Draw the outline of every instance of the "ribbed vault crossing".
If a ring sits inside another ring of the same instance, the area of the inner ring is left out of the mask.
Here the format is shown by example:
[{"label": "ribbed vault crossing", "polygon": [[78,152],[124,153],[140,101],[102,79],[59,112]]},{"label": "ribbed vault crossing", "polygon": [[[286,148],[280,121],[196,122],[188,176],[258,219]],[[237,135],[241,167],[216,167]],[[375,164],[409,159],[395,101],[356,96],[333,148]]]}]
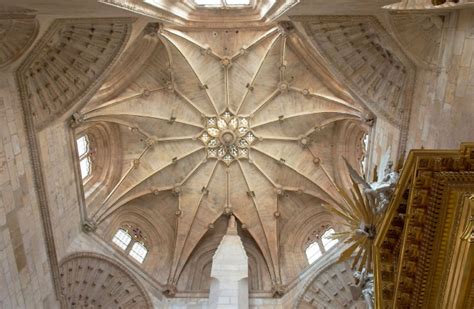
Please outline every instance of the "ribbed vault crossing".
[{"label": "ribbed vault crossing", "polygon": [[[118,155],[123,163],[115,169],[119,179],[97,206],[89,208],[89,218],[99,225],[104,224],[122,208],[145,195],[168,193],[178,200],[172,261],[168,284],[175,286],[186,263],[199,241],[215,221],[224,214],[233,213],[253,238],[261,251],[268,267],[273,284],[281,284],[278,219],[279,215],[279,198],[287,192],[295,192],[309,196],[317,207],[322,203],[333,203],[337,197],[333,183],[337,160],[334,156],[335,139],[334,128],[339,124],[347,122],[361,123],[362,110],[353,103],[340,99],[346,95],[331,88],[331,83],[316,76],[296,51],[289,38],[295,34],[279,27],[261,30],[183,31],[150,25],[136,44],[147,48],[138,51],[147,59],[137,59],[132,51],[122,59],[121,67],[130,68],[125,61],[136,61],[139,68],[133,67],[126,75],[117,68],[100,92],[81,112],[81,121],[91,124],[104,122],[113,123],[120,127],[122,145],[126,145]],[[245,156],[228,149],[221,155],[219,151],[232,138],[245,141]],[[156,207],[162,207],[162,201],[156,200]],[[218,154],[214,156],[211,151],[214,146]],[[122,76],[119,81],[113,76]]]}]

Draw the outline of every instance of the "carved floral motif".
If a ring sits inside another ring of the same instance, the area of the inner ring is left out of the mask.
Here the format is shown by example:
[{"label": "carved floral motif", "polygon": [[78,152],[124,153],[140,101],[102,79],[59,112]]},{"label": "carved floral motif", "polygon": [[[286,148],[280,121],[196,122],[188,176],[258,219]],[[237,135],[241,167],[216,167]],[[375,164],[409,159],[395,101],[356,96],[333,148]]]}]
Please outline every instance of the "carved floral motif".
[{"label": "carved floral motif", "polygon": [[235,116],[228,111],[217,117],[205,118],[206,127],[205,131],[201,134],[200,139],[206,146],[208,158],[217,158],[229,164],[236,159],[241,158],[248,158],[250,146],[255,142],[257,138],[250,129],[248,118]]}]

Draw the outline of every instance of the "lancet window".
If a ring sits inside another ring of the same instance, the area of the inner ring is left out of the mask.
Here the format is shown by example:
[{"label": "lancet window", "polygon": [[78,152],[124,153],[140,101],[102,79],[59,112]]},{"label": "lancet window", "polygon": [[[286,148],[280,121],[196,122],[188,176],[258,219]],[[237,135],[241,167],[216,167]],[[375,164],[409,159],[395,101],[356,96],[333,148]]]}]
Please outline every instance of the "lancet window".
[{"label": "lancet window", "polygon": [[367,165],[368,157],[367,159],[368,151],[369,140],[369,136],[366,132],[362,138],[361,142],[362,144],[363,153],[364,153],[360,161],[360,166],[362,174],[363,176],[366,172]]},{"label": "lancet window", "polygon": [[84,182],[91,174],[92,172],[92,153],[90,145],[90,141],[88,135],[85,134],[81,136],[76,140],[78,153],[80,163],[80,167],[81,175]]}]

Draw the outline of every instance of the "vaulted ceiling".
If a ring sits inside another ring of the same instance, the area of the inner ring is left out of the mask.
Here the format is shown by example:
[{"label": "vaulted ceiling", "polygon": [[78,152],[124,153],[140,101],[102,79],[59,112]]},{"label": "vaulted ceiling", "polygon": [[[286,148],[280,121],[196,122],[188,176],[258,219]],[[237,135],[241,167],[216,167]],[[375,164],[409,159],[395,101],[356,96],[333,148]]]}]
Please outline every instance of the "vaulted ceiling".
[{"label": "vaulted ceiling", "polygon": [[[113,124],[120,133],[121,150],[110,155],[120,160],[110,173],[119,175],[106,194],[88,206],[89,217],[103,232],[126,209],[144,204],[142,208],[172,209],[175,216],[167,219],[173,239],[168,284],[176,285],[185,265],[202,238],[222,215],[234,214],[257,245],[269,270],[273,285],[281,283],[281,257],[279,237],[282,197],[292,192],[306,196],[306,206],[321,209],[323,203],[331,203],[338,200],[333,181],[342,179],[337,168],[341,158],[337,146],[349,146],[348,157],[356,165],[361,155],[360,140],[366,129],[362,115],[364,110],[323,73],[316,74],[300,53],[297,34],[283,26],[248,30],[183,31],[151,24],[137,40],[98,93],[79,113],[80,124],[88,126],[103,123]],[[340,138],[339,130],[356,123],[352,130],[356,133],[351,141]],[[146,217],[160,231],[160,219]]]},{"label": "vaulted ceiling", "polygon": [[[210,261],[225,228],[225,216],[232,214],[239,220],[239,231],[250,258],[252,289],[282,295],[282,286],[296,280],[307,264],[303,251],[309,235],[316,235],[328,225],[343,228],[323,205],[340,201],[335,186],[348,183],[342,156],[357,168],[365,154],[361,140],[374,121],[374,116],[383,118],[406,133],[414,78],[414,62],[429,65],[436,61],[441,17],[391,14],[387,23],[397,35],[394,40],[374,16],[301,16],[277,23],[275,19],[298,1],[265,0],[240,15],[222,11],[198,10],[187,2],[162,1],[164,8],[151,1],[103,0],[109,4],[175,24],[148,23],[148,18],[136,23],[134,18],[62,19],[54,21],[17,70],[17,78],[28,127],[33,134],[59,121],[71,121],[76,134],[88,133],[93,151],[93,171],[82,187],[85,199],[84,222],[109,244],[117,229],[125,222],[138,225],[148,237],[150,252],[141,269],[164,292],[202,291],[206,287]],[[27,11],[28,18],[17,21],[14,17],[1,22],[4,32],[2,63],[11,62],[29,48],[37,32],[36,19]],[[7,26],[20,22],[19,44],[10,49],[11,32]],[[322,1],[302,1],[302,8],[322,7]],[[420,28],[436,34],[418,39]],[[400,48],[400,44],[410,44],[408,59]],[[108,16],[121,10],[103,5]],[[372,13],[367,0],[358,4]],[[95,11],[92,5],[84,5],[84,12]],[[57,9],[49,3],[44,12]],[[305,9],[294,9],[299,14],[306,14]],[[337,0],[339,8],[346,0]]]},{"label": "vaulted ceiling", "polygon": [[61,116],[67,111],[85,103],[99,87],[109,69],[122,50],[130,34],[131,28],[131,19],[90,19],[74,20],[60,19],[55,21],[37,44],[27,59],[17,71],[19,83],[22,90],[23,97],[31,111],[33,122],[36,128],[41,129],[47,126],[53,121],[64,120]]},{"label": "vaulted ceiling", "polygon": [[354,94],[359,96],[377,115],[385,118],[398,127],[407,124],[411,103],[410,97],[412,93],[415,73],[412,63],[406,57],[399,47],[383,28],[376,18],[369,16],[355,16],[348,18],[344,16],[312,16],[300,18],[306,31],[313,41],[314,45],[330,62],[334,72]]}]

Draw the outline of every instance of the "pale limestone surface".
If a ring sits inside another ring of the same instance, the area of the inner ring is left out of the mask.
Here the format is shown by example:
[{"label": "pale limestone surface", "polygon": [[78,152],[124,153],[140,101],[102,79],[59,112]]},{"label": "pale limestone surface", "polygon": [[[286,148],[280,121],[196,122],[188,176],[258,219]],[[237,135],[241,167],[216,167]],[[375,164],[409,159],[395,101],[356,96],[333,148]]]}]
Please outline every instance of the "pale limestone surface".
[{"label": "pale limestone surface", "polygon": [[44,243],[43,233],[36,193],[34,188],[30,156],[24,126],[23,114],[16,91],[14,77],[10,74],[0,73],[0,308],[32,308],[36,307],[57,308],[58,304],[53,287],[49,264]]},{"label": "pale limestone surface", "polygon": [[[350,263],[337,263],[336,261],[340,252],[345,247],[339,245],[329,252],[325,259],[320,259],[313,264],[308,266],[299,276],[297,281],[290,285],[286,294],[280,298],[266,298],[250,295],[249,304],[249,308],[254,309],[276,309],[299,308],[312,308],[308,303],[312,301],[319,306],[329,308],[342,308],[365,309],[367,305],[362,301],[352,300],[350,294],[351,274],[350,267]],[[166,309],[206,309],[210,308],[208,298],[178,298],[169,299],[167,306],[162,307]]]},{"label": "pale limestone surface", "polygon": [[230,216],[228,229],[217,249],[213,259],[211,271],[211,284],[209,296],[209,308],[214,309],[222,308],[235,309],[245,309],[249,307],[248,302],[249,289],[248,284],[248,258],[241,240],[237,233],[237,227],[235,221],[235,217]]},{"label": "pale limestone surface", "polygon": [[[90,179],[85,182],[86,203],[80,207],[97,227],[96,234],[108,242],[120,226],[128,221],[140,226],[143,233],[148,235],[150,252],[142,267],[167,293],[208,294],[209,277],[211,253],[217,246],[212,237],[217,221],[225,214],[233,213],[246,228],[249,254],[252,258],[249,285],[253,291],[270,295],[295,278],[306,264],[302,239],[296,239],[298,260],[290,259],[285,265],[280,262],[280,251],[293,251],[292,245],[279,240],[278,230],[306,227],[313,229],[322,225],[322,218],[314,215],[324,210],[320,202],[338,199],[331,178],[345,179],[336,167],[342,160],[337,147],[345,148],[345,157],[357,166],[362,153],[361,139],[367,129],[362,117],[362,108],[343,92],[329,76],[315,75],[301,58],[309,55],[297,52],[300,46],[297,33],[283,28],[218,30],[198,29],[188,30],[150,24],[131,46],[100,90],[85,107],[78,112],[78,132],[91,133],[97,123],[114,124],[118,133],[116,137],[123,146],[114,151],[105,144],[97,150],[111,153],[110,159],[118,161],[108,169],[100,165],[99,152],[94,162],[104,168],[106,181],[114,177],[106,193],[91,201],[89,197]],[[247,150],[247,155],[236,155],[233,151],[220,153],[225,132],[238,136],[239,150]],[[305,208],[311,220],[305,218],[302,226],[294,225],[291,208]],[[220,141],[210,147],[209,136]],[[349,138],[337,132],[345,132],[345,128],[351,132]],[[245,138],[249,143],[243,146],[239,143]],[[331,222],[330,215],[323,219]],[[113,138],[107,134],[103,139]],[[194,262],[200,271],[193,268]]]},{"label": "pale limestone surface", "polygon": [[451,14],[449,23],[445,26],[448,34],[444,43],[441,57],[435,70],[421,69],[417,72],[417,77],[408,140],[408,148],[457,148],[461,142],[474,140],[474,63],[473,59],[474,53],[474,14],[472,10],[462,10]]}]

